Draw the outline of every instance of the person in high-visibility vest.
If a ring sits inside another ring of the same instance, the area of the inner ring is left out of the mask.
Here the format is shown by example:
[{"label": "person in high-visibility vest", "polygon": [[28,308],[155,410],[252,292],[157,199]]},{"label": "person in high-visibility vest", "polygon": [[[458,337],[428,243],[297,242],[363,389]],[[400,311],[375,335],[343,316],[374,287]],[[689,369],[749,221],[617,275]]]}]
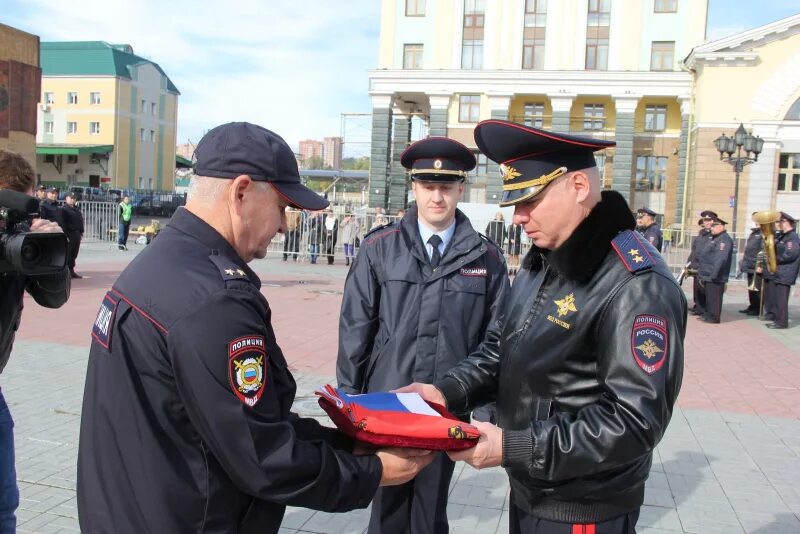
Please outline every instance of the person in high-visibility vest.
[{"label": "person in high-visibility vest", "polygon": [[127,250],[126,246],[132,217],[132,207],[130,204],[130,200],[128,196],[124,196],[119,205],[119,215],[118,238],[118,246],[119,250]]}]

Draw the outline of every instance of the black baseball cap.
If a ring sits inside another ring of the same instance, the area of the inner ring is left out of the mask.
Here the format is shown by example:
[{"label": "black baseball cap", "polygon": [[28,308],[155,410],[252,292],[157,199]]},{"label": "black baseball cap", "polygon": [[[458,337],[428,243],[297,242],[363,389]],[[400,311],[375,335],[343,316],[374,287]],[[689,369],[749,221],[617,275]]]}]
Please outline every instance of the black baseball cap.
[{"label": "black baseball cap", "polygon": [[310,210],[321,210],[329,205],[329,201],[301,184],[297,163],[293,152],[283,138],[271,131],[260,126],[245,122],[233,122],[218,126],[207,132],[199,142],[194,153],[195,160],[194,171],[197,176],[233,179],[241,175],[248,175],[252,180],[268,182],[294,207]]}]

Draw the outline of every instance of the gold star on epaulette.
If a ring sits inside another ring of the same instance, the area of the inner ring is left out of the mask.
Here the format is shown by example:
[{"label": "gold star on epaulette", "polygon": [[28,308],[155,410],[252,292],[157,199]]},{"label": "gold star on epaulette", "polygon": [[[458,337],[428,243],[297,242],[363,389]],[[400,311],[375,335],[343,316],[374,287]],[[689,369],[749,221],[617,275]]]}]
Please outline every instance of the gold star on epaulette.
[{"label": "gold star on epaulette", "polygon": [[236,272],[232,269],[225,269],[225,273],[230,276],[233,276],[235,273]]},{"label": "gold star on epaulette", "polygon": [[632,256],[632,260],[637,263],[640,263],[644,261],[639,250],[633,248],[627,253]]},{"label": "gold star on epaulette", "polygon": [[240,276],[245,276],[246,273],[242,270],[241,269],[237,269],[236,271],[239,275]]}]

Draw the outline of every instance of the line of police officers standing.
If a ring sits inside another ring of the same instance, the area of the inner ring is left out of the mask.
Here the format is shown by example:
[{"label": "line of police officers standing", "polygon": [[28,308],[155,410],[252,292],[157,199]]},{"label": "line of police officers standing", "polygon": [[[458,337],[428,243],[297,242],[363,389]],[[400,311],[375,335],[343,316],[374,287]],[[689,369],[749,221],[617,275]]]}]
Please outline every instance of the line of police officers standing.
[{"label": "line of police officers standing", "polygon": [[71,277],[76,280],[83,277],[75,272],[76,260],[80,249],[80,245],[84,232],[84,216],[76,205],[76,198],[71,192],[66,195],[63,205],[59,205],[58,200],[59,189],[52,187],[48,190],[41,184],[36,191],[36,196],[40,201],[40,217],[57,223],[61,227],[68,239],[67,261]]}]

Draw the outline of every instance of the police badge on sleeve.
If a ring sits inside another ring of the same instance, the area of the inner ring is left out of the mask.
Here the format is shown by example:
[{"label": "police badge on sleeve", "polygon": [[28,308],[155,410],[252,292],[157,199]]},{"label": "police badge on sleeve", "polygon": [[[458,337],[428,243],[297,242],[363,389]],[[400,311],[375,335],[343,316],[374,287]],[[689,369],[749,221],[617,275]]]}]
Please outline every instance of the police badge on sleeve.
[{"label": "police badge on sleeve", "polygon": [[667,330],[667,323],[665,319],[654,315],[637,315],[634,320],[631,335],[631,349],[635,360],[641,369],[649,375],[656,373],[663,365],[667,358],[668,345]]},{"label": "police badge on sleeve", "polygon": [[263,336],[250,335],[238,338],[229,342],[229,381],[234,393],[245,404],[251,407],[255,406],[262,396],[266,379],[267,366],[265,348],[265,341]]}]

